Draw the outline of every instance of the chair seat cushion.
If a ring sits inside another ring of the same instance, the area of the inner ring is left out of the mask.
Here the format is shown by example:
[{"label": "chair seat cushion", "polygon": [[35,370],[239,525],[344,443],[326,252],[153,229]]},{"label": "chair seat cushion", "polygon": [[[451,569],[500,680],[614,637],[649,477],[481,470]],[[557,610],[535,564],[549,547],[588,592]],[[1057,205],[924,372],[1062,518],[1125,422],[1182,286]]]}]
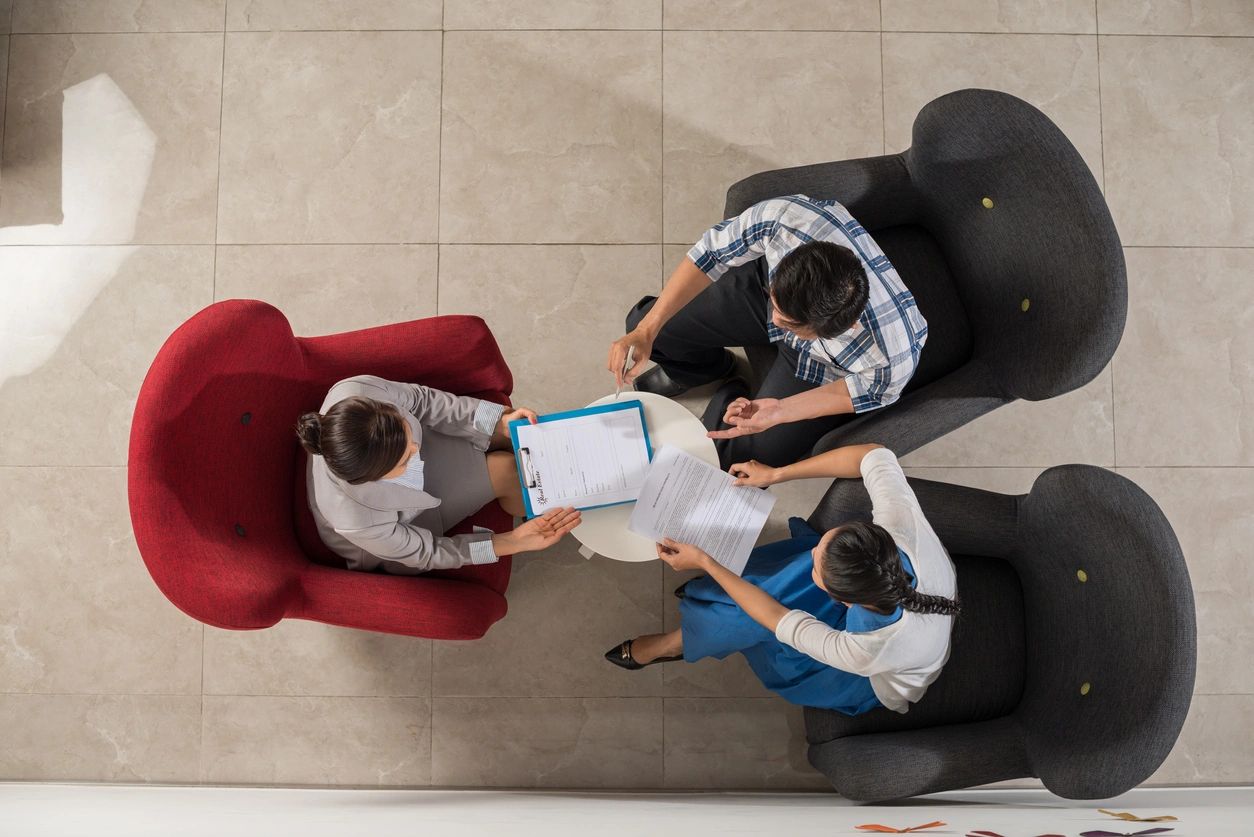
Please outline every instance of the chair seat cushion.
[{"label": "chair seat cushion", "polygon": [[809,708],[805,710],[807,736],[812,745],[851,735],[897,731],[995,719],[1013,712],[1023,693],[1025,649],[1023,598],[1018,576],[1008,562],[994,558],[955,556],[959,594],[964,613],[955,621],[950,658],[923,698],[904,715],[880,708],[852,718],[834,711]]},{"label": "chair seat cushion", "polygon": [[874,230],[871,235],[884,252],[913,296],[928,325],[928,336],[915,373],[905,388],[910,391],[939,379],[963,366],[972,355],[972,334],[966,311],[960,299],[942,251],[930,234],[920,226],[906,225]]}]

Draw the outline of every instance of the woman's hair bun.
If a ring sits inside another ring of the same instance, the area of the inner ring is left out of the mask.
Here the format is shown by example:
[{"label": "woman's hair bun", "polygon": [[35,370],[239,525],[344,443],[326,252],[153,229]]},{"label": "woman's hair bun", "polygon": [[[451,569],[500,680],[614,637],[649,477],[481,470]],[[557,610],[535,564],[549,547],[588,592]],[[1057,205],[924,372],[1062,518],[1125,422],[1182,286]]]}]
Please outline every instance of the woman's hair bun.
[{"label": "woman's hair bun", "polygon": [[308,451],[316,455],[322,455],[321,442],[321,415],[315,412],[311,412],[300,415],[297,423],[296,431],[301,444]]}]

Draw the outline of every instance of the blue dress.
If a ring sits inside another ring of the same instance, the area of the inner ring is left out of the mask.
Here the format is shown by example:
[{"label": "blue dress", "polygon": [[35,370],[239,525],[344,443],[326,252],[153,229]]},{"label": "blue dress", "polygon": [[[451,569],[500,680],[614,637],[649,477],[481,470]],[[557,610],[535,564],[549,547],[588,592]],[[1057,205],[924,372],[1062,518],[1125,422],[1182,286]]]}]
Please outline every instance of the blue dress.
[{"label": "blue dress", "polygon": [[[739,651],[764,685],[792,703],[835,710],[850,715],[857,715],[882,706],[867,677],[835,669],[777,640],[773,633],[753,620],[708,575],[688,581],[681,607],[684,660],[691,663],[706,657],[721,659]],[[901,618],[901,607],[890,614],[879,614],[856,605],[846,608],[813,583],[811,551],[821,538],[802,519],[794,518],[789,521],[792,538],[754,549],[742,577],[758,586],[787,608],[805,611],[835,629],[862,633],[891,625]],[[908,576],[914,581],[913,569],[904,553],[900,553]]]}]

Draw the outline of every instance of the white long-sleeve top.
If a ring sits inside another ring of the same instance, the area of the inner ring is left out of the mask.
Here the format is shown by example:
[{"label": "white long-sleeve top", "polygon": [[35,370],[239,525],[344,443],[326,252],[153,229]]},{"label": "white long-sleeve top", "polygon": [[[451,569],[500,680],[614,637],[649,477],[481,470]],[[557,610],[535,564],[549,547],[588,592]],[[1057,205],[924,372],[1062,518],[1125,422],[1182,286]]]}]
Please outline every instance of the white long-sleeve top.
[{"label": "white long-sleeve top", "polygon": [[[949,655],[953,616],[904,612],[892,624],[866,632],[837,631],[804,611],[792,610],[776,626],[778,640],[832,667],[868,677],[878,699],[888,709],[902,713],[919,700],[938,675]],[[892,451],[878,447],[864,457],[860,467],[873,509],[872,521],[887,530],[912,563],[918,592],[952,598],[956,592],[956,577],[953,562],[928,523]]]}]

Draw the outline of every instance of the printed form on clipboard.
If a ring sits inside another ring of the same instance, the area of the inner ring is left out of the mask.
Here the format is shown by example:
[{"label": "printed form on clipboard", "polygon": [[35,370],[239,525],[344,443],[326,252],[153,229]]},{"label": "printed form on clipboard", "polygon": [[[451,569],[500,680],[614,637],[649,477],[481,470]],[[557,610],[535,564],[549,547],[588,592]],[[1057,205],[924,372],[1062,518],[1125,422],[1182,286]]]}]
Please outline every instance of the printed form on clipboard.
[{"label": "printed form on clipboard", "polygon": [[652,452],[641,402],[633,399],[582,409],[539,416],[537,425],[521,419],[510,422],[510,431],[528,519],[554,508],[569,507],[584,510],[636,501],[649,468]]}]

